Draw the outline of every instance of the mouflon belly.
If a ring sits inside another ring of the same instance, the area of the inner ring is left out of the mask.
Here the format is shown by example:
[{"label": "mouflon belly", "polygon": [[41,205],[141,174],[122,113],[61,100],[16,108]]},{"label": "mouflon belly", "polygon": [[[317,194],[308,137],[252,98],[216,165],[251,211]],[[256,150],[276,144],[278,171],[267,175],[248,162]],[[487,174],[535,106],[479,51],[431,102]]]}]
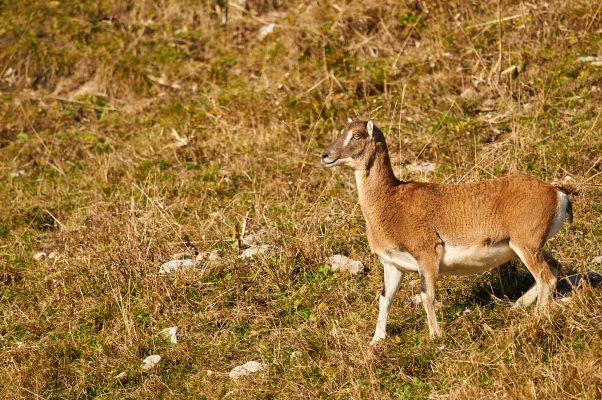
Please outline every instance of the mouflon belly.
[{"label": "mouflon belly", "polygon": [[[459,246],[444,245],[443,256],[439,268],[440,275],[468,275],[481,273],[487,271],[513,259],[516,255],[508,244],[508,241],[502,241],[489,245]],[[400,250],[390,250],[377,253],[382,261],[393,265],[399,269],[408,272],[418,272],[419,268],[417,261],[410,253]]]},{"label": "mouflon belly", "polygon": [[457,246],[445,245],[442,259],[439,271],[441,275],[469,275],[487,271],[509,261],[517,255],[514,252],[510,247],[508,241],[502,241],[489,245]]}]

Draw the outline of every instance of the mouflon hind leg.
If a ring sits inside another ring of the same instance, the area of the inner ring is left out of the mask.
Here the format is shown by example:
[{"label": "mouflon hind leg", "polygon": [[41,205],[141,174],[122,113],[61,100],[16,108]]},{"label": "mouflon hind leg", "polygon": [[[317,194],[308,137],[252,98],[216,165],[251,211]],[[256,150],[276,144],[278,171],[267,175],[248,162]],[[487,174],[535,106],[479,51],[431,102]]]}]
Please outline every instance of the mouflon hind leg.
[{"label": "mouflon hind leg", "polygon": [[[512,308],[523,307],[527,307],[531,305],[537,298],[537,284],[533,284],[519,299],[517,299]],[[562,264],[556,260],[548,249],[543,249],[543,255],[544,259],[550,268],[551,271],[557,279],[559,274],[562,268]]]},{"label": "mouflon hind leg", "polygon": [[555,289],[557,280],[553,269],[557,269],[559,264],[558,261],[553,267],[549,265],[547,260],[553,260],[549,254],[546,255],[543,249],[531,249],[526,246],[522,246],[515,243],[511,240],[509,245],[525,265],[533,276],[536,282],[535,287],[537,295],[537,311],[544,311]]}]

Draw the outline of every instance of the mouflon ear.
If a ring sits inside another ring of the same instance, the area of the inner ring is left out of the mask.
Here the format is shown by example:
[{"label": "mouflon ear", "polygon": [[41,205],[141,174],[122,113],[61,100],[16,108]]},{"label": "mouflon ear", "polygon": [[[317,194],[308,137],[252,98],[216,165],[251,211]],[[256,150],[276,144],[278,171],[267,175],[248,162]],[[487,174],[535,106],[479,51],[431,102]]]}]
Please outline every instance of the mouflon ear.
[{"label": "mouflon ear", "polygon": [[367,129],[367,131],[370,137],[372,137],[373,134],[374,124],[373,120],[370,119],[367,123],[366,127]]},{"label": "mouflon ear", "polygon": [[353,119],[352,118],[348,116],[347,118],[347,122],[350,123],[354,122],[353,121]]}]

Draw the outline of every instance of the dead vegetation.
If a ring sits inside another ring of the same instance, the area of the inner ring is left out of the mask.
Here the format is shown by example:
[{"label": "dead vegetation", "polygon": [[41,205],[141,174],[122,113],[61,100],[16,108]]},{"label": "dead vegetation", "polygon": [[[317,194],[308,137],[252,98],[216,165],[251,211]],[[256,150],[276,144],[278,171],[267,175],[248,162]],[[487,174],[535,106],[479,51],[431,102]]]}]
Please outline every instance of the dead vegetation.
[{"label": "dead vegetation", "polygon": [[[446,182],[472,181],[521,171],[571,188],[576,222],[553,239],[551,246],[568,273],[602,268],[591,260],[602,253],[602,142],[600,110],[602,96],[602,11],[597,1],[501,2],[500,10],[495,2],[317,2],[243,1],[217,2],[165,1],[116,2],[110,1],[3,2],[0,6],[0,292],[0,398],[490,398],[601,398],[601,292],[590,288],[579,291],[570,303],[554,305],[548,319],[536,320],[529,311],[511,309],[507,300],[526,286],[518,263],[469,279],[443,278],[437,290],[445,306],[437,311],[447,333],[441,341],[429,341],[422,309],[408,303],[418,289],[412,277],[406,277],[390,316],[391,338],[373,350],[367,346],[376,316],[382,277],[377,260],[369,255],[352,177],[320,168],[318,155],[350,115],[375,118],[386,135],[399,178]],[[328,257],[340,253],[362,261],[368,271],[354,276],[327,270]],[[248,246],[241,236],[243,225],[247,235],[260,233],[257,245],[269,244],[273,250],[245,259],[238,257]],[[173,274],[159,274],[159,266],[177,253],[199,262]],[[252,359],[268,366],[248,379],[230,379],[228,371]],[[159,335],[164,328],[178,326],[177,345]],[[157,353],[162,358],[156,366],[144,371],[141,360]],[[436,165],[421,171],[407,165]]]}]

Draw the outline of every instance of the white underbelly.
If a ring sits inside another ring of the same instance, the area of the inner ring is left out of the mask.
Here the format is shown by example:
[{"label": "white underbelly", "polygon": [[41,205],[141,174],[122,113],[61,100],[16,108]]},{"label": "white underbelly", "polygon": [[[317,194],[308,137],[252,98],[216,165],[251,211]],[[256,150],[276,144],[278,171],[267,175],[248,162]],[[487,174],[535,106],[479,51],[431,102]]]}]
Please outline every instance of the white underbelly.
[{"label": "white underbelly", "polygon": [[442,259],[439,271],[442,275],[467,275],[479,273],[489,270],[509,261],[516,256],[516,255],[505,240],[488,246],[484,245],[478,246],[455,246],[445,245]]},{"label": "white underbelly", "polygon": [[[441,262],[439,266],[439,273],[442,275],[468,275],[481,273],[487,271],[513,259],[516,255],[506,241],[487,246],[455,246],[445,245]],[[382,262],[391,264],[401,270],[409,272],[418,272],[419,268],[417,261],[410,253],[398,250],[388,250],[390,251],[379,252],[378,254]]]}]

